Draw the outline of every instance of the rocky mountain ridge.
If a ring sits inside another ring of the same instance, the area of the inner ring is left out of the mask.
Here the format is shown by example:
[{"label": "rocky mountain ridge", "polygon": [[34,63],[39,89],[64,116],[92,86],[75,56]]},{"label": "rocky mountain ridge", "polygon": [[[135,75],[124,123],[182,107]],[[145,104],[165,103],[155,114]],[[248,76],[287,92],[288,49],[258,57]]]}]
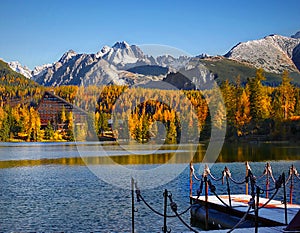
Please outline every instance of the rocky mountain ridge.
[{"label": "rocky mountain ridge", "polygon": [[277,73],[281,73],[285,70],[288,70],[290,72],[299,72],[300,68],[300,39],[298,38],[286,37],[278,35],[269,35],[262,39],[244,42],[238,44],[231,49],[228,53],[224,55],[227,58],[249,63],[257,68],[263,68],[265,71]]},{"label": "rocky mountain ridge", "polygon": [[38,73],[35,73],[32,77],[32,79],[40,84],[48,86],[71,85],[82,85],[86,86],[91,85],[106,85],[110,84],[127,85],[133,85],[155,80],[162,80],[163,76],[157,75],[148,75],[152,72],[144,72],[147,74],[132,72],[133,68],[138,67],[144,67],[150,70],[159,67],[169,67],[175,71],[185,65],[189,59],[188,57],[183,57],[175,58],[167,55],[156,58],[144,54],[142,50],[137,45],[130,45],[124,41],[115,43],[112,47],[104,46],[100,51],[95,54],[78,54],[72,50],[70,50],[64,54],[58,61],[49,66],[47,66]]},{"label": "rocky mountain ridge", "polygon": [[[226,54],[222,57],[211,57],[205,54],[194,57],[181,56],[177,57],[166,55],[155,57],[144,54],[142,50],[136,45],[129,45],[126,41],[116,43],[111,47],[105,46],[98,52],[94,54],[78,54],[74,51],[70,50],[63,54],[61,58],[56,62],[37,67],[32,71],[16,62],[9,63],[12,69],[41,84],[47,86],[72,85],[106,85],[110,84],[127,85],[141,85],[153,81],[170,80],[174,84],[177,78],[182,76],[172,75],[178,73],[190,75],[194,86],[205,85],[206,82],[221,75],[213,73],[212,64],[208,65],[206,61],[220,59],[229,59],[254,68],[263,68],[268,72],[279,74],[284,70],[300,74],[300,32],[297,33],[290,37],[286,37],[278,35],[270,35],[262,39],[239,43],[235,46]],[[196,73],[199,77],[193,76],[192,73]],[[198,72],[189,72],[196,69]]]},{"label": "rocky mountain ridge", "polygon": [[13,62],[9,62],[8,64],[11,69],[25,76],[25,77],[30,79],[32,76],[32,72],[27,66],[23,66],[19,63],[21,62],[15,61],[11,61]]}]

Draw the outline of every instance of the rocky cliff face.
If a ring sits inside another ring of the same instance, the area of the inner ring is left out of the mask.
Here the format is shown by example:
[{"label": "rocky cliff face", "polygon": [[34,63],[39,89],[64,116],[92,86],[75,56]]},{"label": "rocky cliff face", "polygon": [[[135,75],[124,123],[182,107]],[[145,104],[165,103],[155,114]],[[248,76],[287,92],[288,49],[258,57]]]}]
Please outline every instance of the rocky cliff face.
[{"label": "rocky cliff face", "polygon": [[298,69],[299,71],[300,69],[300,44],[296,46],[294,50],[293,49],[292,59],[294,63]]},{"label": "rocky cliff face", "polygon": [[281,73],[285,70],[292,72],[299,72],[299,51],[300,39],[296,38],[292,38],[276,35],[271,35],[259,40],[256,40],[240,43],[233,47],[225,56],[225,57],[243,62],[246,62],[253,65],[258,68],[262,68],[269,72]]},{"label": "rocky cliff face", "polygon": [[28,67],[24,66],[23,66],[17,61],[11,61],[13,62],[9,62],[8,64],[11,69],[23,75],[27,78],[31,78],[31,71]]},{"label": "rocky cliff face", "polygon": [[298,39],[296,38],[300,39],[300,31],[299,31],[290,37],[295,38]]},{"label": "rocky cliff face", "polygon": [[[214,69],[215,65],[208,60],[215,58],[205,54],[194,57],[181,56],[177,58],[167,55],[160,56],[155,58],[147,55],[136,45],[130,45],[124,41],[115,43],[112,47],[105,46],[98,52],[94,54],[78,54],[72,50],[67,51],[57,62],[37,67],[32,71],[17,62],[13,62],[9,63],[12,69],[45,86],[74,85],[105,85],[109,84],[128,85],[142,85],[148,82],[164,80],[175,85],[178,81],[180,88],[197,89],[219,76],[223,74],[228,77],[234,75],[238,75],[242,72],[249,76],[247,69],[235,69],[237,72],[229,72],[228,68],[225,64],[227,60],[233,62],[240,62],[242,66],[246,65],[252,68],[262,68],[266,71],[271,73],[280,74],[285,70],[296,73],[300,75],[300,32],[297,33],[291,37],[286,37],[278,35],[271,35],[261,39],[240,43],[235,46],[223,57],[214,57],[217,59],[225,59],[218,69]],[[200,62],[204,65],[197,66]],[[189,77],[188,80],[182,77]]]},{"label": "rocky cliff face", "polygon": [[[139,47],[135,45],[130,45],[125,42],[117,42],[113,47],[105,46],[98,52],[95,54],[78,54],[71,50],[65,53],[58,61],[51,65],[40,68],[33,74],[32,79],[41,84],[47,86],[72,85],[82,85],[86,86],[91,85],[105,85],[109,84],[128,85],[140,84],[155,80],[162,80],[166,75],[166,73],[159,75],[151,75],[152,73],[156,73],[159,67],[171,67],[175,72],[186,64],[189,59],[188,57],[182,57],[176,58],[169,56],[162,56],[158,58],[154,58],[150,56],[145,55]],[[135,71],[140,69],[133,69],[136,67],[143,67],[143,73],[134,72]]]}]

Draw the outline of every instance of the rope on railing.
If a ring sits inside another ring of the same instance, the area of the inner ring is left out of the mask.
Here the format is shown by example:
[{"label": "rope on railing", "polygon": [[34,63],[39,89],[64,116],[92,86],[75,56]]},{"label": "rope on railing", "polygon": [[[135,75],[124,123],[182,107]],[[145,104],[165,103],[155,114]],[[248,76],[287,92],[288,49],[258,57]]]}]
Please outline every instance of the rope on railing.
[{"label": "rope on railing", "polygon": [[193,164],[190,164],[190,168],[193,176],[197,181],[201,181],[202,179],[203,178],[198,178],[196,174],[195,175],[195,170]]},{"label": "rope on railing", "polygon": [[273,175],[273,172],[270,164],[268,162],[267,164],[266,167],[267,165],[267,170],[273,181],[275,183],[276,180],[275,179]]},{"label": "rope on railing", "polygon": [[223,180],[225,175],[224,172],[223,170],[222,172],[222,176],[219,178],[215,178],[212,174],[208,166],[206,164],[205,166],[203,176],[210,176],[213,180],[218,181]]},{"label": "rope on railing", "polygon": [[[230,189],[228,181],[229,180],[236,184],[241,185],[246,183],[246,194],[248,194],[248,183],[250,183],[251,191],[251,198],[249,202],[250,207],[249,208],[243,217],[230,232],[239,226],[245,219],[249,213],[255,212],[256,220],[256,229],[257,231],[258,215],[258,211],[266,207],[275,197],[278,193],[280,188],[283,186],[284,192],[284,201],[281,203],[285,205],[285,221],[287,224],[287,213],[286,188],[286,184],[291,180],[290,193],[290,203],[292,203],[292,199],[293,185],[294,181],[293,179],[294,175],[300,181],[300,175],[297,170],[293,165],[290,167],[288,179],[285,179],[285,174],[284,172],[279,176],[277,180],[274,177],[271,165],[267,163],[264,168],[263,174],[257,178],[253,174],[251,169],[249,163],[245,163],[246,167],[246,175],[244,181],[239,181],[233,178],[230,171],[226,166],[222,173],[222,177],[218,178],[214,177],[206,164],[204,171],[202,175],[202,179],[198,179],[200,182],[200,189],[198,190],[198,194],[197,198],[198,200],[202,192],[204,182],[211,192],[225,207],[230,208],[236,208],[231,206],[230,201]],[[222,184],[224,184],[224,177],[226,178],[227,184],[227,189],[229,200],[229,205],[217,194],[216,190],[216,186],[212,184],[211,180],[207,179],[208,175],[213,181],[218,181],[222,180]],[[258,187],[256,181],[266,176],[266,187],[265,189]],[[267,202],[263,203],[259,203],[259,196],[264,193],[266,193]],[[271,179],[276,187],[270,188],[269,186]],[[206,189],[205,198],[205,202],[207,202],[207,195],[208,193]],[[273,192],[269,199],[268,192]],[[253,209],[251,212],[251,206]],[[193,168],[193,173],[195,173],[194,170]],[[196,174],[193,175],[196,176]]]},{"label": "rope on railing", "polygon": [[222,172],[222,176],[219,178],[215,178],[210,172],[209,176],[215,181],[218,181],[223,180],[225,175],[224,176],[224,172]]},{"label": "rope on railing", "polygon": [[267,175],[267,173],[265,173],[265,169],[263,173],[261,176],[257,177],[257,180],[259,180]]},{"label": "rope on railing", "polygon": [[[142,201],[151,211],[158,215],[163,217],[165,215],[161,213],[153,208],[144,198],[141,194],[141,193],[140,189],[139,189],[136,184],[135,188],[136,186],[136,192],[135,190],[137,197],[137,202],[138,202]],[[192,205],[190,205],[187,209],[180,213],[178,214],[181,215],[182,215],[189,211],[191,209]],[[166,215],[166,217],[171,218],[173,218],[177,216],[175,215]]]},{"label": "rope on railing", "polygon": [[[279,188],[281,187],[284,182],[281,175],[276,181],[273,175],[272,169],[269,163],[266,164],[263,175],[269,175],[275,183],[275,187],[270,189],[267,185],[267,189],[260,188],[256,183],[257,178],[254,176],[248,163],[246,163],[246,164],[248,171],[248,176],[245,177],[245,181],[241,182],[234,180],[232,177],[230,170],[226,166],[222,173],[223,174],[222,178],[225,177],[230,179],[233,183],[237,184],[241,184],[248,183],[250,179],[251,189],[251,196],[253,197],[256,195],[255,190],[255,188],[259,188],[259,189],[262,193],[266,192],[266,193],[270,192],[275,191],[269,199],[268,197],[268,201],[261,206],[260,209],[266,206],[270,201],[274,199],[274,198],[278,192]],[[224,202],[216,192],[216,188],[209,179],[208,181],[207,179],[207,183],[210,190],[224,206],[231,208],[231,206]],[[203,176],[207,176],[209,175],[212,179],[216,181],[221,180],[219,179],[213,179],[211,175],[210,169],[206,166],[205,166],[203,174]],[[198,191],[197,199],[199,198],[202,192],[203,186],[203,179],[201,179],[200,188]],[[294,174],[297,178],[299,175],[296,169],[292,166],[290,170],[290,174]],[[227,186],[228,184],[227,191],[230,196],[230,188],[228,183],[227,182]]]},{"label": "rope on railing", "polygon": [[294,174],[300,181],[300,175],[295,167],[294,168]]},{"label": "rope on railing", "polygon": [[[184,211],[180,213],[178,213],[177,209],[177,204],[173,201],[172,196],[172,194],[166,190],[165,190],[164,194],[164,198],[167,198],[168,197],[170,201],[170,206],[175,215],[167,215],[166,213],[166,209],[164,210],[164,214],[162,214],[158,211],[155,210],[143,197],[140,190],[137,186],[137,183],[135,183],[135,191],[137,196],[137,200],[138,202],[143,201],[144,204],[153,212],[158,215],[165,218],[163,219],[166,220],[166,218],[171,218],[176,217],[190,230],[196,233],[200,233],[198,231],[189,226],[190,225],[186,223],[181,216],[189,210],[191,209],[192,205],[191,205]],[[169,230],[165,229],[166,225],[165,223],[163,228],[162,228],[164,232],[171,232],[171,230]],[[165,205],[167,200],[165,199]]]},{"label": "rope on railing", "polygon": [[264,194],[266,192],[271,192],[277,189],[276,188],[275,186],[274,188],[268,189],[259,188],[261,189],[262,192],[263,190]]},{"label": "rope on railing", "polygon": [[[251,197],[248,203],[249,207],[241,219],[237,222],[233,228],[227,232],[231,232],[242,224],[246,219],[248,214],[255,212],[255,218],[256,230],[258,225],[258,211],[261,209],[266,207],[275,197],[278,193],[279,189],[283,186],[284,190],[284,201],[282,202],[285,206],[285,217],[287,222],[286,194],[285,189],[286,185],[285,174],[280,175],[277,180],[274,179],[271,168],[269,164],[266,165],[262,177],[266,175],[273,179],[275,184],[275,188],[268,188],[269,186],[265,189],[260,188],[256,183],[257,178],[253,174],[249,165],[246,162],[247,175],[244,181],[240,182],[232,178],[230,171],[226,166],[222,172],[222,177],[217,179],[211,173],[210,169],[206,165],[203,173],[201,179],[196,176],[194,166],[191,166],[191,178],[195,177],[194,178],[201,182],[198,191],[198,199],[202,192],[203,186],[205,183],[205,195],[206,211],[208,210],[207,206],[208,200],[208,188],[220,202],[227,208],[233,209],[238,206],[232,207],[231,205],[229,180],[237,184],[250,183],[251,187]],[[198,231],[193,228],[187,223],[184,220],[181,216],[186,213],[192,208],[193,204],[190,205],[187,209],[180,213],[178,213],[178,209],[177,204],[173,201],[171,192],[165,190],[164,195],[164,206],[165,206],[163,214],[153,208],[145,199],[142,195],[140,190],[137,186],[137,183],[135,183],[135,191],[138,202],[142,201],[152,212],[164,218],[164,227],[162,228],[164,232],[171,232],[167,229],[166,220],[168,218],[172,218],[177,217],[187,228],[193,232],[198,233]],[[215,181],[224,181],[225,176],[227,183],[227,189],[229,200],[229,205],[218,195],[216,191],[216,187],[208,177]],[[259,196],[265,192],[270,192],[275,191],[269,199],[264,203],[259,203]],[[287,182],[295,176],[300,179],[298,172],[293,164],[289,171],[291,178],[287,179]],[[170,206],[175,215],[167,215],[166,207],[167,203],[167,198],[168,198],[170,202]],[[208,214],[206,216],[206,225],[208,221]]]},{"label": "rope on railing", "polygon": [[245,220],[247,216],[250,212],[251,208],[251,207],[250,203],[247,211],[246,213],[245,211],[245,214],[243,216],[236,225],[227,232],[228,233],[232,232],[234,230],[242,224]]},{"label": "rope on railing", "polygon": [[[229,168],[225,167],[225,170],[224,171],[227,177],[234,183],[238,185],[242,185],[243,184],[248,183],[248,179],[247,178],[249,175],[245,177],[246,178],[242,181],[238,181],[232,178],[231,172],[230,172]],[[249,173],[251,171],[250,167],[249,169]]]},{"label": "rope on railing", "polygon": [[[262,194],[266,191],[275,191],[272,195],[268,200],[268,201],[261,205],[259,208],[260,209],[264,208],[266,206],[274,199],[278,192],[284,182],[283,177],[280,175],[278,179],[278,180],[275,181],[275,188],[274,188],[267,190],[262,189],[257,185],[255,184],[254,186],[259,188],[261,192],[260,194]],[[218,199],[224,206],[231,208],[230,206],[229,206],[217,195],[216,191],[216,187],[213,185],[212,184],[210,180],[209,179],[208,183],[210,190]],[[257,193],[253,192],[254,195],[257,195]]]},{"label": "rope on railing", "polygon": [[286,186],[291,179],[292,179],[293,182],[293,178],[294,176],[300,180],[300,177],[298,172],[294,165],[292,165],[289,170],[289,176],[287,180],[286,181]]},{"label": "rope on railing", "polygon": [[177,204],[173,201],[172,196],[172,194],[169,194],[168,197],[170,201],[170,206],[172,210],[175,214],[176,217],[191,231],[195,233],[201,233],[193,228],[181,218],[180,214],[178,214],[177,209]]},{"label": "rope on railing", "polygon": [[217,198],[223,205],[229,208],[232,208],[224,202],[219,196],[216,192],[216,187],[212,184],[210,180],[208,180],[208,183],[210,190]]},{"label": "rope on railing", "polygon": [[285,182],[286,186],[290,180],[291,179],[293,174],[289,172],[289,176],[287,180]]},{"label": "rope on railing", "polygon": [[258,208],[261,209],[268,205],[270,202],[270,201],[274,199],[277,194],[279,190],[279,188],[277,188],[275,192],[273,194],[268,200],[269,201],[267,201],[262,205]]},{"label": "rope on railing", "polygon": [[[266,191],[271,191],[275,190],[275,191],[269,199],[265,203],[258,207],[258,209],[261,209],[267,206],[270,202],[271,201],[274,199],[282,185],[284,184],[283,176],[281,174],[275,182],[275,188],[270,189],[268,190],[264,190],[259,187],[260,186],[254,185],[259,188],[260,192],[261,191],[263,192],[259,193],[260,194],[262,194]],[[254,212],[254,210],[253,210],[249,212]],[[255,194],[257,195],[259,194],[258,193]]]},{"label": "rope on railing", "polygon": [[[260,209],[264,208],[273,200],[284,183],[284,179],[282,175],[280,175],[278,179],[275,182],[275,188],[274,188],[267,190],[263,190],[258,186],[254,183],[253,187],[256,187],[256,194],[253,190],[252,195],[252,196],[249,202],[248,203],[249,206],[247,210],[243,216],[235,226],[228,231],[228,233],[232,232],[234,230],[240,226],[245,220],[248,214],[251,213],[256,212]],[[259,207],[259,203],[255,203],[255,196],[258,196],[259,198],[259,195],[264,193],[264,191],[274,191],[272,190],[276,190],[273,194],[268,200],[268,201],[263,204],[260,206]],[[215,191],[216,189],[214,185],[212,185],[210,179],[208,182],[211,191],[226,207],[231,208],[231,207],[226,204],[216,193]],[[252,174],[250,171],[249,177],[250,175],[250,180],[252,175]],[[252,211],[251,208],[254,208]],[[255,210],[255,206],[257,206],[256,208]]]},{"label": "rope on railing", "polygon": [[[205,176],[209,176],[215,181],[220,181],[220,180],[224,181],[224,177],[228,177],[233,183],[240,185],[244,184],[249,182],[249,175],[245,177],[245,179],[239,181],[233,178],[229,168],[225,167],[226,168],[222,171],[222,175],[220,178],[216,178],[211,172],[208,166],[206,164],[204,170],[204,171],[201,178],[200,178],[196,175],[195,170],[193,165],[191,165],[192,174],[194,178],[198,181],[202,181],[203,177]],[[253,175],[253,176],[256,180],[260,180],[262,178],[266,176],[269,176],[275,184],[276,180],[274,177],[271,165],[268,162],[265,166],[263,173],[261,176],[257,177]],[[287,180],[286,179],[286,184],[289,182],[293,175],[294,176],[300,180],[300,175],[297,170],[294,166],[291,166],[290,170],[289,171],[289,176]],[[251,172],[250,164],[246,163],[247,169]],[[271,191],[273,190],[268,190]]]},{"label": "rope on railing", "polygon": [[269,177],[269,175],[275,184],[275,182],[276,181],[273,175],[272,168],[270,164],[271,163],[266,163],[264,170],[262,175],[256,178],[258,180],[266,176]]},{"label": "rope on railing", "polygon": [[241,185],[246,183],[247,181],[247,180],[246,177],[244,181],[238,181],[234,179],[230,176],[229,175],[229,179],[234,183],[238,185]]},{"label": "rope on railing", "polygon": [[290,172],[289,173],[293,175],[299,179],[300,181],[300,176],[296,168],[292,165],[290,168]]}]

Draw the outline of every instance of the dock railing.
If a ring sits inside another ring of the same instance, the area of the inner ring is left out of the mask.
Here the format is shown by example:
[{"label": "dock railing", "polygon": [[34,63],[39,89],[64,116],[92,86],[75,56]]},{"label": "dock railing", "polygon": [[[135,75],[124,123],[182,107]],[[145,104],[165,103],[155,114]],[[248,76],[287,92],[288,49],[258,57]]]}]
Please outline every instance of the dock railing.
[{"label": "dock railing", "polygon": [[[190,197],[192,197],[193,189],[193,180],[203,182],[204,177],[210,177],[213,181],[218,181],[222,180],[222,184],[224,184],[224,178],[226,179],[227,191],[228,195],[230,196],[229,180],[238,185],[241,184],[245,184],[246,189],[245,190],[245,194],[248,195],[249,193],[249,180],[252,175],[255,181],[256,182],[266,176],[266,183],[264,191],[266,198],[269,198],[270,188],[270,181],[271,179],[275,185],[276,180],[273,175],[272,167],[268,161],[266,164],[263,173],[257,177],[253,176],[251,168],[249,163],[245,161],[246,172],[244,180],[238,181],[232,178],[231,173],[227,165],[222,172],[222,177],[218,178],[219,179],[215,178],[206,164],[201,178],[199,178],[195,173],[194,165],[190,162]],[[289,176],[285,182],[287,186],[290,181],[289,190],[290,188],[289,196],[290,200],[289,203],[293,205],[293,193],[295,178],[300,179],[300,175],[294,165],[292,164],[288,172]],[[201,187],[197,192],[202,189]],[[203,184],[199,185],[203,187]],[[251,184],[251,179],[250,182]]]},{"label": "dock railing", "polygon": [[[197,196],[193,198],[193,191],[194,190],[190,190],[190,201],[192,204],[194,199],[198,200],[202,192],[203,182],[206,188],[207,185],[211,193],[227,208],[232,208],[232,202],[231,198],[232,192],[229,181],[237,185],[241,185],[246,184],[246,189],[245,194],[248,195],[249,193],[249,183],[250,185],[250,195],[251,197],[248,203],[250,209],[244,214],[247,215],[253,211],[255,215],[255,227],[257,233],[258,225],[258,214],[260,209],[264,208],[274,199],[278,192],[280,188],[283,188],[283,199],[282,203],[284,206],[284,213],[285,225],[289,224],[288,223],[287,206],[287,194],[286,187],[290,181],[290,204],[292,204],[293,197],[293,193],[294,181],[295,177],[300,180],[300,176],[297,170],[293,164],[289,170],[289,176],[286,180],[284,171],[275,181],[270,163],[266,163],[264,170],[261,176],[257,177],[253,175],[252,170],[249,163],[247,162],[245,163],[246,171],[245,178],[239,181],[233,178],[230,171],[226,165],[222,172],[222,176],[220,178],[216,178],[211,172],[208,166],[205,165],[201,178],[196,175],[194,167],[192,163],[190,163],[190,177],[194,177],[190,181],[190,187],[193,189],[193,180],[200,182],[199,188],[197,190]],[[223,185],[226,178],[226,187],[228,202],[228,204],[219,196],[216,190],[216,186],[212,183],[221,180]],[[256,182],[264,177],[266,178],[265,188],[261,188]],[[259,200],[262,193],[265,193],[267,201],[260,206]],[[205,226],[207,230],[208,223],[208,216],[206,213],[205,219]],[[205,189],[204,196],[205,194],[205,203],[207,202],[208,190]],[[270,188],[270,180],[272,180],[274,184],[275,188]],[[270,192],[274,192],[269,198]],[[207,214],[208,212],[206,206],[205,208]],[[242,219],[247,218],[244,215]],[[239,225],[243,222],[239,222],[238,225]],[[239,226],[235,226],[234,229]]]},{"label": "dock railing", "polygon": [[[169,218],[178,218],[181,223],[191,231],[196,233],[200,232],[189,225],[181,216],[185,214],[195,205],[194,201],[199,199],[204,189],[205,227],[207,231],[209,228],[209,190],[227,209],[234,209],[231,198],[232,192],[231,187],[231,183],[238,185],[246,185],[246,195],[250,190],[250,195],[247,210],[241,218],[228,232],[231,232],[240,226],[247,218],[248,214],[254,213],[255,228],[255,232],[258,232],[259,220],[259,211],[267,206],[275,197],[280,189],[283,188],[283,198],[282,205],[284,205],[284,215],[285,225],[288,225],[287,204],[287,196],[286,187],[290,181],[290,203],[292,203],[292,199],[294,183],[296,178],[300,180],[300,175],[293,164],[289,169],[289,175],[287,179],[285,177],[285,173],[280,174],[276,180],[274,177],[270,163],[266,163],[264,170],[261,176],[257,177],[253,174],[249,163],[245,162],[246,174],[243,180],[237,180],[233,178],[231,172],[227,166],[221,171],[221,177],[217,178],[212,174],[208,166],[205,165],[203,172],[199,177],[196,173],[193,164],[190,162],[190,188],[189,192],[190,198],[190,205],[183,211],[179,212],[176,202],[173,200],[172,193],[166,189],[164,191],[162,196],[164,205],[163,211],[161,212],[152,207],[143,196],[141,191],[138,186],[137,182],[132,178],[131,183],[132,215],[132,232],[135,232],[135,214],[137,210],[135,207],[135,196],[137,202],[143,202],[151,212],[163,218],[163,225],[161,229],[163,233],[167,233],[171,232],[171,228],[168,227],[167,220]],[[212,183],[221,181],[223,186],[226,181],[226,189],[228,198],[228,204],[218,195],[216,186]],[[199,183],[199,187],[197,190],[197,195],[193,197],[193,183],[195,179]],[[261,188],[257,183],[257,180],[261,179],[266,176],[265,188]],[[265,203],[260,203],[260,198],[263,193],[265,193],[267,200]],[[168,203],[174,214],[173,215],[167,214]],[[274,182],[274,187],[270,189],[270,180]]]},{"label": "dock railing", "polygon": [[[190,230],[196,233],[198,233],[199,232],[189,226],[189,224],[185,222],[183,218],[181,216],[185,214],[191,209],[192,205],[189,205],[184,211],[180,212],[178,212],[178,208],[176,202],[173,201],[172,193],[166,189],[164,191],[162,196],[163,198],[164,207],[163,209],[163,213],[153,208],[143,196],[140,189],[139,188],[137,182],[135,182],[132,178],[131,182],[134,191],[136,195],[136,198],[137,202],[142,202],[148,207],[151,212],[159,216],[163,217],[163,225],[161,229],[163,233],[170,233],[171,229],[167,226],[167,219],[170,218],[178,218],[183,225],[184,225]],[[175,213],[172,215],[167,214],[168,201],[171,208],[171,210]],[[132,221],[134,221],[134,214],[138,211],[134,208],[132,208]],[[136,232],[135,231],[134,227],[134,223],[132,223],[132,233]],[[132,200],[133,200],[132,204],[134,207],[134,194],[132,194]]]}]

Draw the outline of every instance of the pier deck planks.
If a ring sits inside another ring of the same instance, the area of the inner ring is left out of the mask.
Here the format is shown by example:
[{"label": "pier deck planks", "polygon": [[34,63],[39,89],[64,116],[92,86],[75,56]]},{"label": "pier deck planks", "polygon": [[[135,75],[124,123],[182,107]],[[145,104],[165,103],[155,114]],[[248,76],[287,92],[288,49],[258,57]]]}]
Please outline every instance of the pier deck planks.
[{"label": "pier deck planks", "polygon": [[[275,221],[282,224],[285,224],[284,205],[278,200],[271,200],[269,204],[265,208],[259,209],[259,217],[272,221]],[[231,195],[231,202],[234,209],[244,213],[248,210],[248,203],[251,197],[250,195],[245,195],[240,194],[236,195]],[[290,222],[300,209],[300,205],[292,204],[287,204],[288,223]],[[219,206],[224,207],[220,200],[215,196],[208,196],[208,202]],[[205,196],[200,196],[197,200],[197,196],[192,196],[193,202],[201,201],[199,202],[205,202]],[[219,197],[227,204],[229,205],[228,195],[220,195]],[[267,202],[269,200],[263,197],[259,197],[259,202],[260,206]],[[255,215],[254,210],[248,214]]]}]

